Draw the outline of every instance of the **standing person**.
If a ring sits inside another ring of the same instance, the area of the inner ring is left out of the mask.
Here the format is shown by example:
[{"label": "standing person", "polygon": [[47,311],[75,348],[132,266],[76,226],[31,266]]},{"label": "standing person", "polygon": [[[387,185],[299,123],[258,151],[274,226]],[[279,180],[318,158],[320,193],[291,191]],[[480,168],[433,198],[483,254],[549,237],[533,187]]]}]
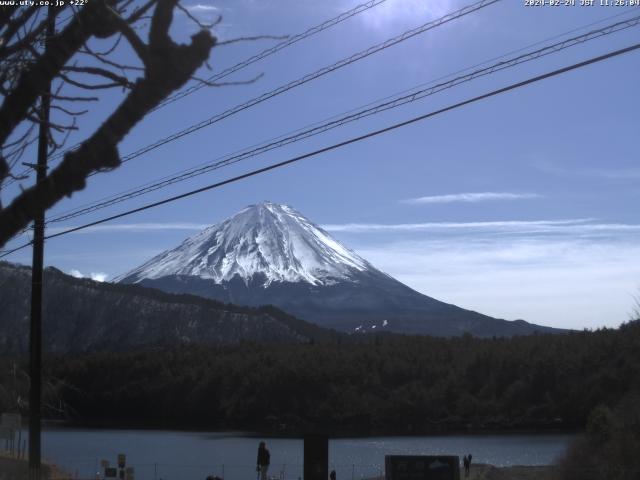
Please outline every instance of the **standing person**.
[{"label": "standing person", "polygon": [[268,469],[270,462],[270,453],[266,446],[265,442],[261,441],[259,445],[257,457],[257,468],[260,473],[260,480],[267,480],[267,475]]},{"label": "standing person", "polygon": [[472,455],[468,453],[467,460],[466,474],[467,476],[469,475],[472,458]]},{"label": "standing person", "polygon": [[336,474],[335,470],[333,470],[331,471],[329,476],[330,480],[336,480]]},{"label": "standing person", "polygon": [[465,455],[463,458],[463,463],[465,475],[465,477],[468,477],[469,473],[469,460],[467,456]]}]

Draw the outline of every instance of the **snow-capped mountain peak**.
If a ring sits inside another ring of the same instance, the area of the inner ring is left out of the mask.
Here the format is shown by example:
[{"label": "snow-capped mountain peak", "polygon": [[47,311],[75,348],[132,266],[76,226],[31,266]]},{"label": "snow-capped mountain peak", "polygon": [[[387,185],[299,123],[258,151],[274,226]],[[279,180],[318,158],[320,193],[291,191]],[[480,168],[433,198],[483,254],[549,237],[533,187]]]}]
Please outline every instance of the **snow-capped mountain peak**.
[{"label": "snow-capped mountain peak", "polygon": [[195,276],[221,283],[238,276],[246,282],[262,274],[265,286],[275,282],[305,282],[315,285],[329,285],[338,280],[348,280],[354,273],[375,269],[366,261],[334,239],[328,234],[291,207],[270,202],[263,202],[246,208],[227,220],[212,226],[189,238],[176,248],[163,252],[119,279],[131,284],[146,279],[156,279],[171,275],[182,275]]},{"label": "snow-capped mountain peak", "polygon": [[496,319],[443,302],[422,294],[375,268],[291,207],[265,202],[244,209],[232,217],[189,238],[176,248],[164,252],[115,281],[125,283],[136,283],[168,292],[196,295],[228,303],[250,306],[273,305],[297,317],[327,328],[348,332],[367,332],[392,331],[411,334],[458,335],[467,332],[481,336],[525,334],[535,331],[545,331],[545,327]]}]

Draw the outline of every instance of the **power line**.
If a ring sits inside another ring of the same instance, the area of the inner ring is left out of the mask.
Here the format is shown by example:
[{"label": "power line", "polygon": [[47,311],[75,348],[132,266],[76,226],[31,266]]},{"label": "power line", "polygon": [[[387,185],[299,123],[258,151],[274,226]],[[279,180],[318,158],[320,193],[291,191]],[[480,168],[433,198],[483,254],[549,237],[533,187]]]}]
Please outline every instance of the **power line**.
[{"label": "power line", "polygon": [[[207,82],[212,83],[220,80],[255,63],[276,53],[302,40],[312,36],[336,25],[389,0],[370,0],[310,28],[303,32],[299,33],[236,64],[208,78]],[[200,84],[192,86],[167,98],[156,107],[149,112],[152,112],[189,95],[206,86],[200,82]],[[79,147],[82,143],[82,141],[50,157],[51,161],[57,159],[63,156],[67,153]],[[18,178],[27,175],[31,172],[27,170],[17,175]],[[9,185],[17,180],[11,179],[4,184]],[[74,16],[72,15],[62,20],[60,24]]]},{"label": "power line", "polygon": [[531,61],[598,38],[636,26],[640,23],[640,15],[575,37],[512,58],[432,86],[397,97],[360,110],[353,111],[342,117],[306,129],[302,129],[289,136],[282,136],[256,148],[250,147],[234,154],[229,155],[218,161],[182,171],[172,176],[165,177],[153,183],[149,183],[114,196],[69,211],[51,219],[48,223],[60,222],[99,210],[194,177],[234,164],[241,161],[347,124],[424,98],[469,81]]},{"label": "power line", "polygon": [[[504,93],[593,64],[640,49],[640,42],[628,47],[620,49],[577,63],[503,87],[485,94],[400,122],[384,128],[380,129],[325,147],[258,169],[215,183],[130,210],[46,236],[45,239],[51,239],[75,232],[120,218],[163,205],[251,177],[295,163],[305,159],[377,136],[467,105]],[[4,257],[30,245],[32,242],[25,244],[3,253],[0,258]]]},{"label": "power line", "polygon": [[[531,48],[593,26],[623,16],[635,9],[630,9],[570,30],[505,53],[482,62],[434,79],[416,86],[371,102],[363,106],[344,112],[295,130],[250,146],[218,158],[219,162],[241,153],[245,154],[250,149],[255,149],[283,139],[288,135],[303,132],[311,127],[321,125],[326,122],[339,118],[344,115],[350,114],[359,110],[410,92],[415,93],[416,89],[430,85],[433,85],[442,80],[447,79],[494,61],[503,59],[509,55],[519,53]],[[65,211],[62,215],[102,203],[119,197],[132,192],[136,192],[144,187],[151,186],[178,176],[199,170],[212,165],[212,162],[206,162],[197,166],[171,174],[130,189],[100,199]],[[619,24],[613,24],[601,30],[612,28]],[[584,35],[596,34],[599,30],[595,30]],[[633,18],[619,23],[633,22]],[[51,221],[59,221],[63,220],[59,217]]]},{"label": "power line", "polygon": [[139,149],[123,157],[122,164],[171,142],[202,129],[247,109],[334,71],[363,59],[369,56],[421,34],[498,2],[502,0],[481,0],[477,2],[419,26],[366,49],[297,79],[243,103],[226,110],[200,122]]},{"label": "power line", "polygon": [[[299,36],[297,41],[312,35],[331,26],[340,23],[337,19],[345,20],[374,6],[382,2],[376,2],[375,5],[371,2],[367,2],[353,8],[353,9],[342,13],[335,17],[292,37],[288,40],[271,48],[265,50],[257,55],[235,65],[226,70],[234,69],[237,66],[245,63],[249,66],[249,61],[255,57],[265,58],[267,52],[277,48],[282,44],[287,43],[292,44],[294,39]],[[635,9],[630,9],[604,18],[588,24],[568,31],[563,33],[529,45],[520,49],[506,53],[502,56],[493,58],[481,63],[453,73],[435,80],[436,81],[457,74],[498,59],[510,54],[517,53],[523,50],[583,29],[624,15]],[[55,159],[78,147],[81,143],[75,145],[53,155],[50,159]],[[17,181],[15,178],[10,178],[3,184],[6,186]],[[58,23],[57,26],[61,25],[65,21],[71,19],[75,15],[70,15]],[[17,176],[21,177],[29,174],[31,170],[27,169]],[[215,76],[208,80],[216,80]],[[0,185],[1,190],[4,185]]]},{"label": "power line", "polygon": [[[213,83],[275,53],[304,39],[314,35],[326,29],[336,25],[358,14],[368,10],[388,0],[371,0],[342,13],[337,16],[311,28],[303,32],[293,36],[284,41],[253,56],[208,78],[207,81]],[[167,105],[185,97],[204,87],[203,83],[190,87],[167,98],[151,111],[157,110]]]},{"label": "power line", "polygon": [[[202,129],[284,93],[325,75],[347,66],[416,36],[491,5],[502,0],[480,0],[432,21],[428,22],[366,49],[306,75],[254,98],[230,108],[196,124],[190,126],[182,130],[162,138],[122,157],[120,163],[125,163],[169,143]],[[100,172],[93,172],[87,176],[92,176]]]}]

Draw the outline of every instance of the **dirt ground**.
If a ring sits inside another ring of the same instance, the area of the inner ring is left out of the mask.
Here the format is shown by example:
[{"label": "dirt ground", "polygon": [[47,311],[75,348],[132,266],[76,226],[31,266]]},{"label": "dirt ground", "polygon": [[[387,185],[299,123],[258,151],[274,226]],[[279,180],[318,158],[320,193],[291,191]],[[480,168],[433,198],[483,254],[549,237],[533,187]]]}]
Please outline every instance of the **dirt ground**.
[{"label": "dirt ground", "polygon": [[[460,473],[460,480],[556,480],[553,467],[547,466],[524,466],[502,467],[496,467],[491,465],[479,464],[472,464],[470,475],[466,478],[462,466]],[[384,476],[365,479],[366,480],[384,480]]]},{"label": "dirt ground", "polygon": [[[465,477],[463,471],[461,471],[461,480],[554,480],[552,467],[543,466],[539,467],[528,466],[496,467],[489,465],[478,464],[472,466],[469,477]],[[0,480],[26,480],[28,477],[28,466],[26,460],[17,460],[0,456]],[[44,478],[52,480],[64,478],[69,478],[71,476],[46,465]],[[384,477],[380,477],[372,480],[384,480]]]},{"label": "dirt ground", "polygon": [[467,478],[461,470],[461,480],[550,480],[554,480],[553,472],[553,468],[548,466],[524,466],[502,467],[496,467],[489,465],[476,464],[478,465],[472,465],[470,474]]},{"label": "dirt ground", "polygon": [[[0,454],[0,480],[28,480],[28,464],[27,460],[19,460]],[[64,479],[71,478],[71,476],[61,471],[54,466],[47,465],[43,465],[43,473],[42,478],[48,480]]]}]

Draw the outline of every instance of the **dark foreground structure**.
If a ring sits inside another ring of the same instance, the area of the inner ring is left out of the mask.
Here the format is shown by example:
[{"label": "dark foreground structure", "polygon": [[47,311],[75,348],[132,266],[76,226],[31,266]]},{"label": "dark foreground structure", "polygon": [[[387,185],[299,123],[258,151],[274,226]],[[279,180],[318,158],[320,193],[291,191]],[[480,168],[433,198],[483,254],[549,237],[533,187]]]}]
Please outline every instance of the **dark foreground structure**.
[{"label": "dark foreground structure", "polygon": [[387,455],[385,458],[385,480],[460,480],[459,456],[416,456],[394,455]]}]

